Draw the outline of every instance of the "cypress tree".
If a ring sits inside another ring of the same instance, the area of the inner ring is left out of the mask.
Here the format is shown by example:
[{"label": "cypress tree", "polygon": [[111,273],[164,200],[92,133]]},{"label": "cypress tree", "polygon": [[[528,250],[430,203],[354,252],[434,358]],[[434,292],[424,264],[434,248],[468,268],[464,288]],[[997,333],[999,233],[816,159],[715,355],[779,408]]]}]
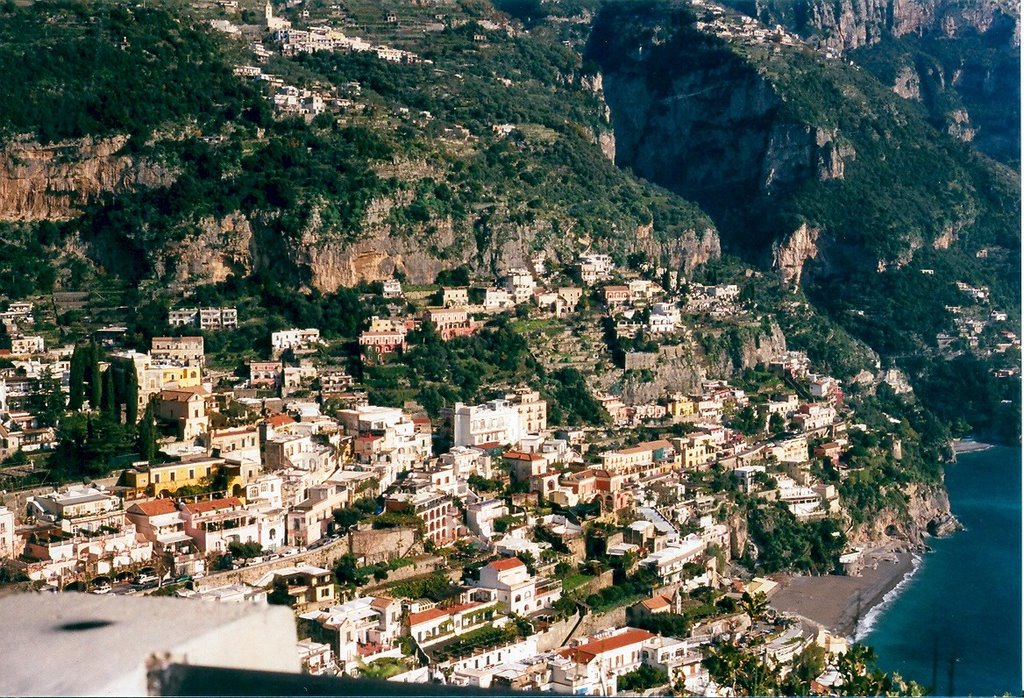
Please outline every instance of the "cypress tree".
[{"label": "cypress tree", "polygon": [[102,409],[105,415],[114,421],[119,421],[119,413],[115,389],[114,372],[112,367],[110,367],[103,373],[102,388]]},{"label": "cypress tree", "polygon": [[94,342],[90,344],[89,353],[90,367],[89,371],[90,393],[90,407],[95,410],[100,408],[102,400],[102,377],[99,367],[99,349]]},{"label": "cypress tree", "polygon": [[125,398],[126,414],[126,422],[130,425],[135,425],[138,420],[138,408],[139,390],[138,379],[135,368],[134,363],[132,363],[127,370]]},{"label": "cypress tree", "polygon": [[70,392],[68,406],[69,410],[78,410],[82,407],[84,400],[85,361],[84,352],[81,346],[76,345],[71,358],[70,367],[69,384]]},{"label": "cypress tree", "polygon": [[147,461],[151,463],[155,460],[156,454],[156,428],[154,411],[152,401],[147,406],[142,419],[139,425],[138,436],[138,450]]}]

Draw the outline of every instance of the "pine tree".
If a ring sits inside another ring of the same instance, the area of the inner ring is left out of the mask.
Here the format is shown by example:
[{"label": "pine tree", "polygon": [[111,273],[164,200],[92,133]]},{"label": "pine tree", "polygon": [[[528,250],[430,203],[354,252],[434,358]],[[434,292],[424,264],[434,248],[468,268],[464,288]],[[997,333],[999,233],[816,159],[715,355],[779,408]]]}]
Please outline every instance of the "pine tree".
[{"label": "pine tree", "polygon": [[138,410],[139,390],[138,379],[135,368],[134,363],[132,363],[127,370],[125,398],[126,412],[126,422],[130,425],[135,425],[138,420]]},{"label": "pine tree", "polygon": [[85,362],[84,349],[80,346],[76,344],[71,358],[69,382],[70,392],[68,407],[71,410],[79,410],[83,406],[84,396]]},{"label": "pine tree", "polygon": [[139,425],[138,436],[138,449],[140,453],[147,461],[151,463],[155,460],[156,454],[156,436],[157,436],[153,403],[151,401],[147,406],[145,412]]},{"label": "pine tree", "polygon": [[114,372],[112,367],[110,367],[103,373],[102,386],[102,397],[101,404],[103,413],[109,417],[112,421],[119,421],[119,413],[115,389],[114,378]]},{"label": "pine tree", "polygon": [[94,342],[89,345],[89,369],[90,395],[90,407],[95,410],[100,408],[102,399],[102,377],[99,367],[99,349]]}]

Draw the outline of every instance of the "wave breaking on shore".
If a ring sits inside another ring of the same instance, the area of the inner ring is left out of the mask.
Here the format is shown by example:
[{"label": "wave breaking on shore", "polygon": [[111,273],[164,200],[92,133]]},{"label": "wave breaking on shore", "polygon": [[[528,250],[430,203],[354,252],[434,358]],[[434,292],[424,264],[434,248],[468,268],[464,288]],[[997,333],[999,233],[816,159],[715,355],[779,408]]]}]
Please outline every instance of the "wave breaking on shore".
[{"label": "wave breaking on shore", "polygon": [[858,622],[853,634],[853,641],[860,641],[870,633],[883,613],[889,609],[911,582],[923,563],[923,556],[916,554],[911,555],[912,562],[910,568],[896,585],[884,594],[880,602],[872,606],[868,611]]}]

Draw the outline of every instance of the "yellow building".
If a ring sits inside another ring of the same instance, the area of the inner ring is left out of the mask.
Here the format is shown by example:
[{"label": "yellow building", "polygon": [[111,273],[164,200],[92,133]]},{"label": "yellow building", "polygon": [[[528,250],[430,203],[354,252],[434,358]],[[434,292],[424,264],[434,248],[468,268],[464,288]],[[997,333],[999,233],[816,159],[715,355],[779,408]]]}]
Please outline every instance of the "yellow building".
[{"label": "yellow building", "polygon": [[696,403],[688,397],[680,395],[673,395],[668,401],[666,408],[669,415],[676,419],[678,418],[692,416],[696,410]]},{"label": "yellow building", "polygon": [[149,496],[167,496],[186,486],[201,486],[209,483],[223,466],[224,460],[220,458],[198,458],[188,460],[159,464],[143,465],[124,471],[121,484]]},{"label": "yellow building", "polygon": [[175,366],[163,365],[153,367],[161,369],[161,381],[160,385],[161,389],[168,388],[173,385],[179,388],[196,387],[201,385],[201,369],[197,366]]},{"label": "yellow building", "polygon": [[715,446],[706,434],[698,434],[688,437],[671,439],[681,457],[681,468],[686,469],[704,469],[708,467],[715,461],[717,452]]}]

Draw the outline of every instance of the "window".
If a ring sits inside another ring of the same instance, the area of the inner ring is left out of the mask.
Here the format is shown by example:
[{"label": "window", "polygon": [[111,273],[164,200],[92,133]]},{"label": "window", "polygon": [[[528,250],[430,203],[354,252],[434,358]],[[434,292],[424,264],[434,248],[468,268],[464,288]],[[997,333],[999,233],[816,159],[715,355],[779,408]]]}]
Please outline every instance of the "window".
[{"label": "window", "polygon": [[176,471],[171,471],[170,474],[170,481],[174,482],[176,479]]},{"label": "window", "polygon": [[195,470],[190,468],[188,478],[190,480],[195,479]]},{"label": "window", "polygon": [[153,483],[155,484],[160,482],[160,474],[156,472],[153,476]]}]

